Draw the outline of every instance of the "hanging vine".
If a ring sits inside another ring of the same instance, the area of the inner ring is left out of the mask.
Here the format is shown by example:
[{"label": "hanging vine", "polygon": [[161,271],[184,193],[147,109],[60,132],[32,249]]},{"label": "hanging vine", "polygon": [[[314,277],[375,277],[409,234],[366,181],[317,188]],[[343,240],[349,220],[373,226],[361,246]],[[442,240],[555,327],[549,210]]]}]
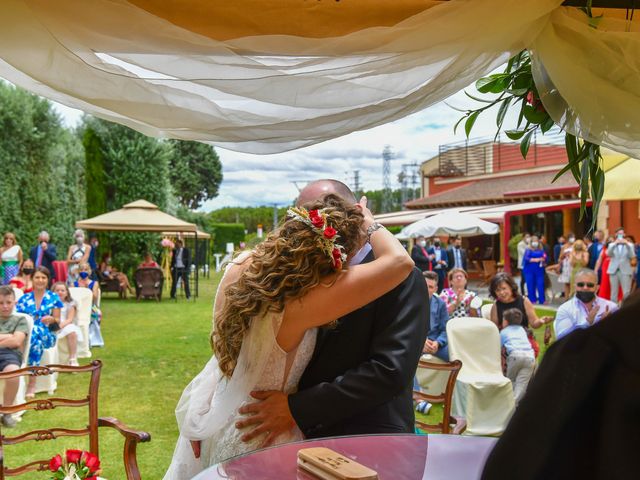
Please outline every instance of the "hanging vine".
[{"label": "hanging vine", "polygon": [[[485,98],[465,93],[470,99],[485,104],[476,109],[461,110],[464,114],[455,125],[454,132],[464,120],[465,133],[468,138],[479,115],[485,111],[497,106],[496,124],[497,128],[496,138],[503,129],[504,120],[508,111],[512,108],[519,108],[516,129],[503,130],[507,137],[520,143],[520,151],[525,160],[527,155],[533,135],[538,131],[543,135],[554,126],[554,121],[545,109],[534,81],[531,66],[531,60],[528,50],[523,50],[510,59],[504,71],[481,78],[476,82],[475,87],[478,92],[491,97]],[[569,171],[580,186],[580,221],[584,217],[589,197],[592,201],[592,214],[591,231],[595,228],[598,213],[604,192],[605,180],[600,146],[585,140],[565,131],[565,144],[568,160],[567,164],[554,177],[553,182]],[[587,6],[580,9],[589,17],[589,26],[596,28],[600,17],[592,17],[591,2],[587,1]]]}]

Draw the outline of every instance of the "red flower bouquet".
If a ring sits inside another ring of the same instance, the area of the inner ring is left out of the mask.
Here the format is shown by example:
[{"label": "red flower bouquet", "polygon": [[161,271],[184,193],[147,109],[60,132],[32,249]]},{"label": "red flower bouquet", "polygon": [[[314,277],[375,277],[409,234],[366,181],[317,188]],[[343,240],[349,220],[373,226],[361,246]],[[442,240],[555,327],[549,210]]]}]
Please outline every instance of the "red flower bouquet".
[{"label": "red flower bouquet", "polygon": [[100,472],[100,461],[98,457],[91,452],[79,450],[70,449],[66,451],[64,459],[60,454],[53,457],[49,463],[49,469],[52,473],[51,480],[97,480]]}]

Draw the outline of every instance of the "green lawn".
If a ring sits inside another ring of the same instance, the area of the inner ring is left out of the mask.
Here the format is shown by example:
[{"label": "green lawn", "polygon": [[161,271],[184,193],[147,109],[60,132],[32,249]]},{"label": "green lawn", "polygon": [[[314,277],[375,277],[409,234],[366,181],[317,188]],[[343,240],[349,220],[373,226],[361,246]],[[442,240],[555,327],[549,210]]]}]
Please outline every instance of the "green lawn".
[{"label": "green lawn", "polygon": [[[152,301],[119,300],[109,293],[102,301],[103,318],[102,329],[106,348],[93,350],[94,358],[102,360],[103,364],[99,401],[99,415],[114,416],[135,429],[145,430],[151,434],[151,442],[139,445],[138,459],[143,479],[161,479],[171,459],[177,435],[174,409],[183,389],[209,358],[211,352],[208,340],[211,327],[212,301],[219,276],[210,279],[200,283],[200,298],[193,302],[188,302],[183,298],[176,302],[167,299],[159,303]],[[81,438],[64,438],[49,442],[28,442],[22,445],[5,447],[5,462],[10,468],[32,459],[37,451],[39,458],[47,458],[67,448],[86,448],[87,443]],[[75,428],[82,428],[86,422],[85,409],[60,408],[43,414],[27,413],[15,429],[2,431],[12,435],[36,428],[67,425],[70,421]],[[100,457],[104,468],[103,476],[111,480],[125,479],[122,459],[123,443],[119,434],[112,430],[102,428]],[[60,378],[56,395],[79,398],[86,394],[88,384],[81,374]],[[47,478],[45,473],[22,476],[28,480]],[[45,393],[37,396],[46,398]]]},{"label": "green lawn", "polygon": [[[200,298],[194,302],[164,300],[159,303],[152,301],[119,300],[109,293],[102,301],[103,319],[102,329],[106,347],[102,349],[94,349],[94,357],[104,362],[101,381],[99,415],[116,417],[133,428],[147,431],[151,434],[152,442],[139,445],[138,458],[143,478],[153,480],[162,478],[171,458],[177,435],[174,408],[185,386],[209,359],[210,353],[208,338],[211,326],[212,301],[219,275],[200,283]],[[37,451],[39,458],[48,458],[68,448],[87,448],[84,439],[64,438],[59,440],[5,447],[5,460],[8,467],[32,460]],[[60,408],[43,414],[27,413],[15,429],[2,431],[12,435],[36,428],[72,425],[78,429],[86,425],[86,416],[76,409]],[[103,476],[111,480],[125,479],[121,456],[123,442],[118,433],[103,428],[100,457],[104,468]],[[79,398],[86,394],[87,384],[83,374],[61,377],[56,395]],[[427,418],[428,422],[437,421],[443,412],[436,405]],[[44,473],[22,476],[28,480],[47,478]],[[536,334],[544,351],[541,328]],[[45,393],[37,396],[45,399]]]}]

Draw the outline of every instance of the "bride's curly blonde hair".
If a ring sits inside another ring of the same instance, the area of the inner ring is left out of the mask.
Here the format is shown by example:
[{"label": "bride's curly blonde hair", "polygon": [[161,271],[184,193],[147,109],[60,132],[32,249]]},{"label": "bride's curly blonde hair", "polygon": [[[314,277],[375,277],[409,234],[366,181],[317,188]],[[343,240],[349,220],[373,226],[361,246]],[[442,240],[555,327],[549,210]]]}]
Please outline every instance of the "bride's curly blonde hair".
[{"label": "bride's curly blonde hair", "polygon": [[[228,286],[225,291],[225,303],[221,313],[214,320],[214,327],[210,340],[220,368],[225,376],[230,377],[234,370],[243,340],[253,318],[269,310],[281,312],[288,300],[302,297],[311,289],[319,284],[323,278],[335,272],[333,261],[322,248],[321,237],[308,225],[293,218],[286,218],[279,228],[269,234],[264,241],[256,247],[252,255],[252,261],[236,282]],[[363,226],[364,217],[359,208],[334,194],[329,194],[320,200],[304,205],[308,210],[324,209],[328,225],[337,230],[339,237],[336,242],[343,246],[348,255],[354,254],[363,243],[366,235]]]}]

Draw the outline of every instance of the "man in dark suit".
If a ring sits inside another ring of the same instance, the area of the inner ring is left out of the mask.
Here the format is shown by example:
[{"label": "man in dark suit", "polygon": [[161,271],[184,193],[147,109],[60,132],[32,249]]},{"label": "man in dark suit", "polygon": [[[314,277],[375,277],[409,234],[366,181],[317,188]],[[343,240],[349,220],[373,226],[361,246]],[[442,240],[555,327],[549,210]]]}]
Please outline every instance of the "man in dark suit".
[{"label": "man in dark suit", "polygon": [[415,264],[418,269],[423,272],[432,270],[432,263],[426,248],[426,241],[423,235],[416,238],[415,244],[413,247],[411,253],[411,257]]},{"label": "man in dark suit", "polygon": [[438,294],[444,289],[444,282],[448,268],[449,263],[448,254],[446,250],[442,248],[440,239],[436,237],[434,240],[433,245],[427,250],[433,264],[433,269],[438,275]]},{"label": "man in dark suit", "polygon": [[638,478],[639,467],[638,450],[640,443],[640,416],[637,409],[640,404],[640,358],[637,353],[640,330],[638,315],[640,308],[640,294],[629,296],[622,308],[588,329],[578,330],[558,341],[547,350],[543,360],[509,424],[488,458],[482,477],[487,480],[516,479],[520,480],[549,479],[623,479]]},{"label": "man in dark suit", "polygon": [[57,258],[56,246],[50,242],[50,237],[47,231],[43,231],[39,233],[38,244],[30,249],[30,257],[36,268],[41,266],[45,267],[49,270],[51,278],[51,282],[55,281],[55,271],[53,267],[53,263]]},{"label": "man in dark suit", "polygon": [[447,249],[448,259],[448,265],[447,272],[455,268],[460,268],[467,271],[467,254],[466,249],[462,248],[462,238],[459,236],[454,236],[452,245]]},{"label": "man in dark suit", "polygon": [[[297,425],[308,438],[314,438],[344,435],[383,433],[414,433],[414,415],[412,397],[413,379],[430,324],[429,317],[428,291],[419,269],[415,268],[402,284],[373,302],[338,320],[336,326],[319,329],[315,352],[300,381],[297,393],[286,395],[280,391],[252,392],[252,396],[261,401],[241,407],[240,413],[252,415],[237,422],[238,428],[250,427],[242,438],[247,441],[264,432],[270,432],[265,443],[270,443],[279,434]],[[334,180],[319,180],[308,185],[301,191],[297,202],[300,206],[331,192],[355,203],[355,198],[346,185]],[[354,264],[371,261],[374,257],[370,245],[366,243],[350,262]]]},{"label": "man in dark suit", "polygon": [[182,240],[178,239],[176,241],[170,265],[172,276],[172,284],[170,294],[170,298],[175,298],[177,285],[179,280],[182,279],[186,298],[190,299],[189,272],[191,262],[189,249],[183,246]]}]

